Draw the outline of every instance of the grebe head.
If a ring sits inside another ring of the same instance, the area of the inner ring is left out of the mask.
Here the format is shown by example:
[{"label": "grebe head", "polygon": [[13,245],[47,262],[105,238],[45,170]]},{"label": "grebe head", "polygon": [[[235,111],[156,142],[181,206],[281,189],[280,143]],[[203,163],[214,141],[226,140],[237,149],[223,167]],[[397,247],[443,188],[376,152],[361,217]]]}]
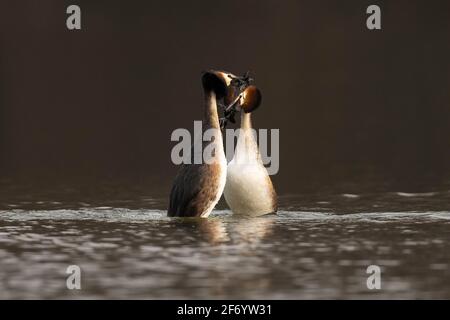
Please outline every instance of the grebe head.
[{"label": "grebe head", "polygon": [[239,93],[239,89],[237,88],[235,84],[237,80],[239,77],[229,72],[223,71],[219,71],[218,73],[224,78],[227,88],[226,94],[224,97],[224,104],[227,105],[231,103],[237,97]]},{"label": "grebe head", "polygon": [[249,72],[247,72],[242,76],[237,76],[233,74],[229,73],[227,73],[227,77],[231,80],[227,83],[228,88],[227,95],[224,100],[225,105],[229,105],[232,104],[243,90],[248,87],[253,80],[249,75]]},{"label": "grebe head", "polygon": [[227,97],[229,93],[228,90],[232,80],[235,76],[233,74],[223,71],[210,70],[203,72],[202,78],[202,82],[205,92],[209,92],[213,91],[215,93],[218,100]]},{"label": "grebe head", "polygon": [[226,86],[224,96],[218,96],[218,99],[223,98],[223,104],[219,104],[224,110],[224,118],[220,119],[220,125],[222,129],[225,128],[228,122],[235,123],[234,114],[238,111],[244,110],[245,113],[251,112],[257,108],[261,101],[261,96],[260,92],[256,87],[251,85],[253,80],[247,71],[243,76],[237,76],[231,73],[224,71],[213,71],[211,72],[224,81]]},{"label": "grebe head", "polygon": [[250,85],[241,93],[240,98],[239,104],[236,109],[239,111],[242,110],[246,113],[248,113],[252,112],[257,109],[260,105],[262,101],[262,96],[260,91],[256,86],[252,85]]}]

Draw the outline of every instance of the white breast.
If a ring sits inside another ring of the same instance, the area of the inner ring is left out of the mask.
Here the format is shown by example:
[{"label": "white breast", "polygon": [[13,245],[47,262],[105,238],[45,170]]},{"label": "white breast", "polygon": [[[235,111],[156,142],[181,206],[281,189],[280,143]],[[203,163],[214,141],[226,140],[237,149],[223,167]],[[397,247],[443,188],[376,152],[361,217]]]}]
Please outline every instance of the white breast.
[{"label": "white breast", "polygon": [[214,146],[215,152],[214,162],[218,163],[220,168],[219,173],[219,186],[215,197],[209,204],[200,216],[205,218],[208,217],[220,199],[225,187],[227,175],[227,163],[225,153],[224,153],[222,137],[220,130],[218,128],[217,133],[218,138],[213,142]]},{"label": "white breast", "polygon": [[227,177],[224,192],[225,199],[234,214],[248,215],[255,216],[274,212],[274,192],[272,184],[266,169],[262,163],[256,141],[250,129],[241,129],[234,157],[228,165],[227,172]]}]

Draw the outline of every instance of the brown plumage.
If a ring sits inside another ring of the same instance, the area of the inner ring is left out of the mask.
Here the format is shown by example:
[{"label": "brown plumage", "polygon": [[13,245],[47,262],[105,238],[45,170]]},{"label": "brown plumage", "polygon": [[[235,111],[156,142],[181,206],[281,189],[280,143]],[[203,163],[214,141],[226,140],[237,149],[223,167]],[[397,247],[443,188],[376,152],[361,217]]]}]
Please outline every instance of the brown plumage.
[{"label": "brown plumage", "polygon": [[168,212],[168,216],[190,217],[197,217],[202,216],[205,212],[213,203],[217,194],[222,192],[220,182],[220,177],[221,171],[220,164],[194,164],[190,165],[182,165],[176,177],[171,191],[170,202]]}]

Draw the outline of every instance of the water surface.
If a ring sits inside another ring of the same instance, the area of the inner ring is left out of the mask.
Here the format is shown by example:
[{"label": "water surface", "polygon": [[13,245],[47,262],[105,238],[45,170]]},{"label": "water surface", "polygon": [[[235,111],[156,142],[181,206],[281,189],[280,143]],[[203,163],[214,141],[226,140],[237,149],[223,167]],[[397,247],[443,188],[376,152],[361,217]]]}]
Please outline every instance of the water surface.
[{"label": "water surface", "polygon": [[[74,298],[155,299],[178,298],[286,299],[413,298],[450,298],[450,225],[449,190],[415,193],[398,191],[368,194],[343,193],[332,194],[287,195],[280,197],[280,214],[255,218],[237,218],[222,203],[209,219],[191,219],[167,218],[165,212],[166,198],[143,195],[131,199],[107,197],[102,201],[87,199],[72,201],[62,198],[53,200],[48,197],[10,198],[3,202],[0,211],[0,298]],[[70,265],[79,265],[82,273],[82,290],[67,290],[66,285],[66,268]],[[380,266],[382,273],[382,290],[369,290],[366,285],[366,268],[373,264]]]}]

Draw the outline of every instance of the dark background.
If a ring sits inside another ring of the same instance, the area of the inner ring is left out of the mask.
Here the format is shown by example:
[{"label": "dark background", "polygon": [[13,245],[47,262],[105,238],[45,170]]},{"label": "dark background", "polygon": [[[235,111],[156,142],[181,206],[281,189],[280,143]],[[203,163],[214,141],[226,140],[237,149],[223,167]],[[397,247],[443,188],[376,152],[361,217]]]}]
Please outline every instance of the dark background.
[{"label": "dark background", "polygon": [[[280,128],[280,171],[273,179],[280,194],[352,184],[375,186],[388,184],[391,189],[401,188],[409,190],[437,188],[448,181],[450,169],[450,3],[446,1],[333,1],[329,0],[289,1],[98,1],[22,0],[0,2],[0,171],[3,181],[22,181],[39,184],[108,182],[149,185],[167,195],[177,167],[170,162],[170,133],[178,127],[193,128],[193,121],[202,117],[201,71],[210,68],[224,69],[239,74],[250,69],[263,93],[263,106],[253,115],[256,128]],[[82,31],[69,31],[66,27],[66,7],[71,4],[80,4],[82,12]],[[382,8],[382,31],[369,31],[366,27],[366,7],[376,3]]]}]

